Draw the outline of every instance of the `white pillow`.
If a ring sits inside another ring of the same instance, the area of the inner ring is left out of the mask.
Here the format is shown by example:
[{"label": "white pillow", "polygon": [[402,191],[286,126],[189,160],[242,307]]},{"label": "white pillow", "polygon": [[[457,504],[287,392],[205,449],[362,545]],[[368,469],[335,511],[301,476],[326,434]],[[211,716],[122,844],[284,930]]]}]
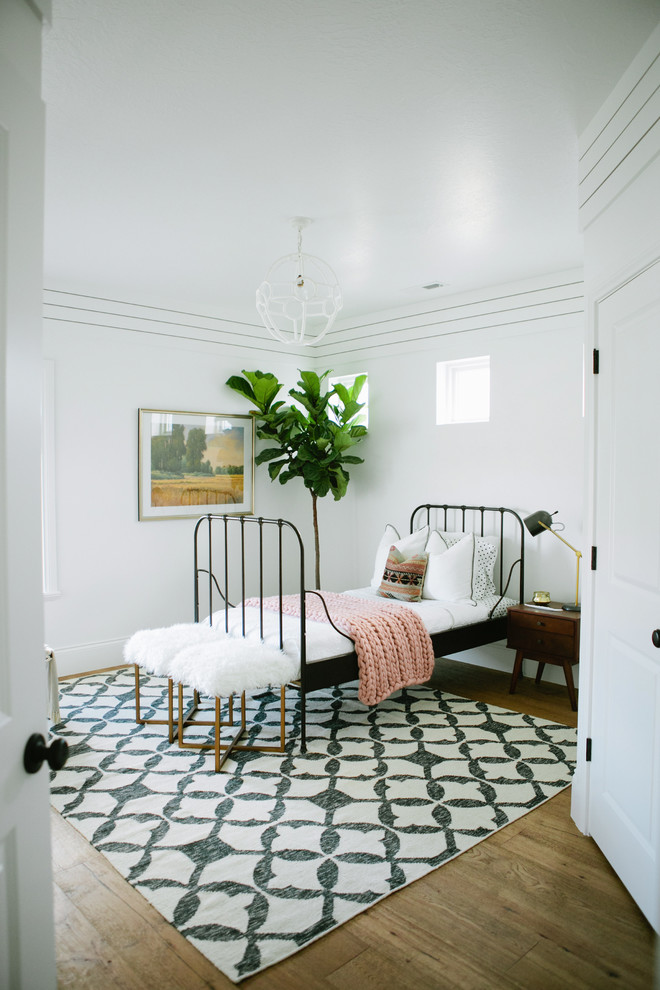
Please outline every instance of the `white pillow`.
[{"label": "white pillow", "polygon": [[430,554],[439,554],[447,551],[449,544],[442,537],[438,531],[432,531],[428,539],[425,549],[426,552]]},{"label": "white pillow", "polygon": [[[482,536],[474,534],[476,547],[476,559],[473,578],[473,591],[472,596],[476,599],[480,599],[496,593],[493,575],[500,544],[499,536]],[[435,536],[440,541],[449,549],[467,536],[464,532],[455,532],[433,531],[429,540]]]},{"label": "white pillow", "polygon": [[475,557],[475,541],[474,534],[470,533],[452,546],[439,553],[430,550],[423,591],[423,598],[444,601],[456,601],[473,598],[473,577]]},{"label": "white pillow", "polygon": [[429,535],[429,530],[428,526],[400,539],[398,532],[392,525],[388,524],[380,541],[376,552],[374,568],[371,583],[372,589],[378,589],[381,583],[390,549],[393,545],[406,557],[411,557],[424,552]]}]

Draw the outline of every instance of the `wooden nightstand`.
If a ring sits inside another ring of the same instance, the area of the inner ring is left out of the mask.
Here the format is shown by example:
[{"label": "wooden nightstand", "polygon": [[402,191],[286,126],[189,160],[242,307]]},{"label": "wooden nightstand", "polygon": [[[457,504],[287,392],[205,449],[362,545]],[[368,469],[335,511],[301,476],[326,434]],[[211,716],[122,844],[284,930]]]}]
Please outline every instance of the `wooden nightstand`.
[{"label": "wooden nightstand", "polygon": [[[539,606],[522,604],[510,607],[508,611],[507,628],[507,646],[516,652],[510,688],[510,693],[514,693],[521,672],[523,659],[528,658],[539,663],[535,681],[539,683],[546,663],[563,667],[572,710],[577,710],[577,702],[571,667],[579,661],[580,612],[557,611]],[[551,605],[560,610],[560,605],[551,601]]]}]

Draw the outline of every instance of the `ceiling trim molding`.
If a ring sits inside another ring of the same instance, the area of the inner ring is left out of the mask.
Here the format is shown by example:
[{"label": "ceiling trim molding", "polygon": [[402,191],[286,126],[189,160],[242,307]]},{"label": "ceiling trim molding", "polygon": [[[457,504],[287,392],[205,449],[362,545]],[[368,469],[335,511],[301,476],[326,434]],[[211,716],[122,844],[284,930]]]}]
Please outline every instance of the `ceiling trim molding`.
[{"label": "ceiling trim molding", "polygon": [[89,333],[98,330],[148,335],[162,339],[197,341],[234,348],[253,355],[257,352],[297,361],[303,356],[311,366],[330,359],[422,350],[437,346],[438,338],[487,332],[509,335],[550,330],[577,320],[582,324],[584,313],[584,295],[581,271],[572,271],[447,298],[441,307],[410,313],[399,310],[375,314],[351,325],[346,323],[328,334],[321,344],[310,347],[283,345],[272,339],[260,324],[172,310],[162,307],[50,289],[44,290],[44,318],[47,323],[88,327]]},{"label": "ceiling trim molding", "polygon": [[[158,306],[50,289],[44,289],[44,320],[50,323],[85,325],[92,331],[96,329],[111,330],[168,338],[207,342],[247,350],[282,355],[282,346],[269,337],[263,325],[173,310]],[[287,348],[286,353],[298,356],[310,348]]]},{"label": "ceiling trim molding", "polygon": [[651,36],[609,97],[580,140],[579,177],[579,211],[582,230],[586,229],[653,158],[660,153],[660,26]]},{"label": "ceiling trim molding", "polygon": [[584,293],[581,270],[563,275],[484,290],[450,300],[441,308],[410,314],[381,314],[373,319],[332,331],[320,346],[315,349],[315,354],[326,360],[336,355],[354,356],[434,347],[439,337],[497,330],[501,332],[541,332],[560,321],[584,319]]}]

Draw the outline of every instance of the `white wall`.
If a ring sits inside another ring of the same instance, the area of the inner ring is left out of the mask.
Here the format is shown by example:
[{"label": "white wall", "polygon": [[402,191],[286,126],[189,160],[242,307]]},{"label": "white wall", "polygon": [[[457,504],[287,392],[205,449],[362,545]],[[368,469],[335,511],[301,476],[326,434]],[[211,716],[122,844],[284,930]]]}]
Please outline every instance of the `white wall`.
[{"label": "white wall", "polygon": [[[96,669],[120,662],[123,641],[138,629],[192,620],[192,519],[137,521],[137,493],[138,407],[211,412],[248,413],[250,404],[224,385],[228,377],[245,369],[273,370],[288,387],[295,382],[297,358],[249,351],[236,346],[172,335],[162,312],[118,317],[113,328],[107,315],[91,312],[89,300],[70,301],[66,311],[51,302],[46,307],[43,356],[55,363],[55,477],[58,595],[45,600],[46,641],[55,649],[60,674]],[[255,509],[258,514],[285,516],[301,526],[306,540],[312,516],[303,487],[271,484],[264,468],[255,471]]]},{"label": "white wall", "polygon": [[[369,583],[374,551],[386,522],[394,524],[401,533],[408,532],[411,510],[418,504],[429,502],[507,506],[524,516],[539,508],[558,511],[569,543],[585,552],[582,516],[584,465],[583,372],[584,318],[580,273],[569,273],[448,299],[434,311],[416,315],[384,314],[351,331],[339,332],[326,348],[322,360],[339,374],[353,370],[369,372],[369,436],[363,448],[366,462],[352,491],[359,525],[354,536],[358,586]],[[491,363],[491,417],[489,423],[435,426],[436,361],[489,354]],[[547,590],[559,601],[575,600],[576,556],[550,534],[526,541],[526,591]],[[459,658],[511,670],[513,656],[503,645],[463,654]],[[563,683],[563,672],[547,666],[544,677]]]},{"label": "white wall", "polygon": [[[571,328],[495,339],[484,333],[461,345],[440,336],[430,352],[370,359],[367,367],[370,384],[370,437],[365,447],[367,459],[363,478],[357,488],[358,513],[363,522],[357,535],[360,558],[389,520],[405,533],[413,506],[428,501],[509,506],[524,515],[538,508],[556,509],[577,544],[581,536],[580,504],[582,477],[582,326],[578,323]],[[482,353],[491,354],[491,415],[489,423],[435,425],[435,362]],[[549,536],[529,541],[527,552],[530,592],[540,582],[558,598],[571,597],[573,562],[564,548]]]},{"label": "white wall", "polygon": [[[260,328],[219,327],[205,319],[51,293],[47,295],[44,356],[55,364],[55,460],[59,596],[46,601],[46,640],[56,651],[60,673],[94,669],[120,662],[122,642],[137,629],[192,619],[192,520],[137,522],[137,411],[139,407],[247,413],[248,403],[223,385],[229,375],[248,369],[272,370],[290,387],[300,367],[369,372],[371,433],[357,450],[366,462],[352,468],[348,496],[337,504],[329,497],[319,503],[322,585],[330,591],[369,584],[375,548],[387,521],[405,533],[413,506],[428,501],[507,505],[525,514],[539,508],[558,509],[570,542],[581,547],[583,436],[582,401],[583,307],[579,272],[448,299],[434,314],[386,314],[372,318],[369,341],[360,327],[341,327],[324,346],[300,355],[270,345]],[[491,354],[491,420],[488,424],[435,426],[435,362],[484,353]],[[300,484],[270,484],[265,467],[256,468],[256,513],[289,518],[301,529],[306,544],[308,585],[312,584],[311,500]],[[564,601],[573,595],[575,557],[554,538],[528,539],[528,594],[540,586]],[[511,669],[512,655],[502,647],[480,651],[471,659]],[[389,335],[394,318],[398,332]]]}]

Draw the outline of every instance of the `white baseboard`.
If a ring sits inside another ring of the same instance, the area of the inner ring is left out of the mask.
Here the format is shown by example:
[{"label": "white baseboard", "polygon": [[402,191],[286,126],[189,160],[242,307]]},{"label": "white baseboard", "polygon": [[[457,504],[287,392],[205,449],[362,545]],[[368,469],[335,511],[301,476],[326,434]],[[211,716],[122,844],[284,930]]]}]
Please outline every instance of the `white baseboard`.
[{"label": "white baseboard", "polygon": [[128,637],[119,639],[78,645],[67,647],[53,647],[59,677],[77,674],[81,674],[119,665],[123,663],[123,647]]}]

